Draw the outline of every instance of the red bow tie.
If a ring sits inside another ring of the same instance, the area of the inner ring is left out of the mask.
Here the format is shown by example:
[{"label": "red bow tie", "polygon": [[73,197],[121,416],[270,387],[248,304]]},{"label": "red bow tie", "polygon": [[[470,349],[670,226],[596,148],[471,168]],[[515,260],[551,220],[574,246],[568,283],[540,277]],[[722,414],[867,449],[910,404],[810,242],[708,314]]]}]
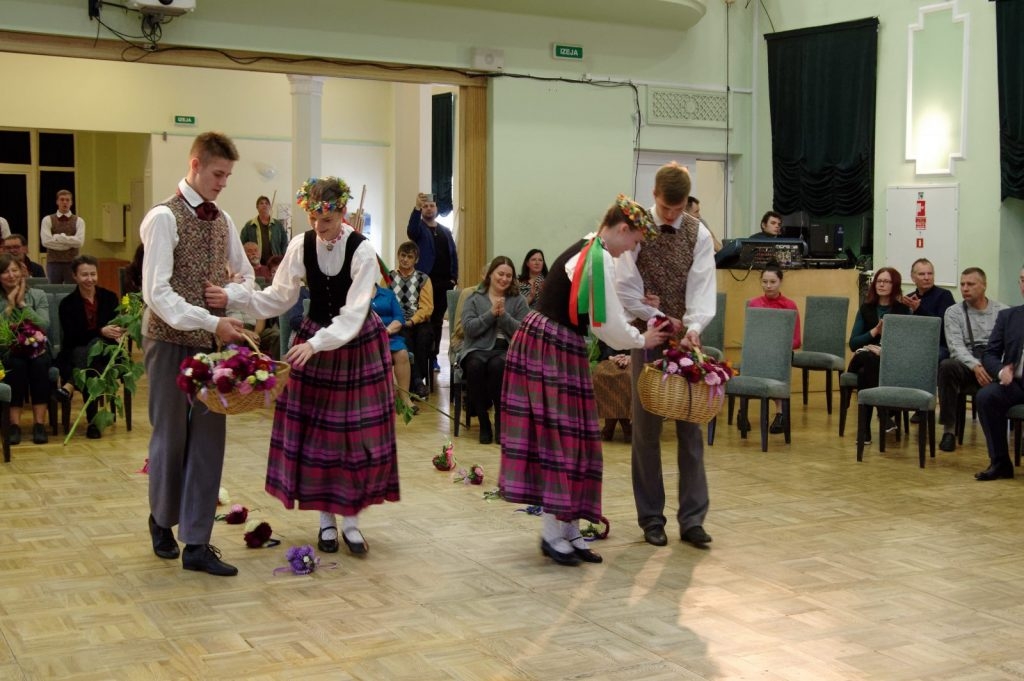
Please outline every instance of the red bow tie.
[{"label": "red bow tie", "polygon": [[675,229],[672,225],[666,224],[662,224],[664,225],[660,225],[660,229],[661,233],[668,234],[673,234],[677,231]]},{"label": "red bow tie", "polygon": [[65,215],[59,215],[58,217],[58,221],[63,222],[65,222],[69,220],[69,216]]},{"label": "red bow tie", "polygon": [[191,207],[195,210],[197,216],[200,220],[207,221],[214,221],[219,215],[219,210],[213,202],[204,201],[197,206],[192,206],[183,195],[179,189],[176,194]]}]

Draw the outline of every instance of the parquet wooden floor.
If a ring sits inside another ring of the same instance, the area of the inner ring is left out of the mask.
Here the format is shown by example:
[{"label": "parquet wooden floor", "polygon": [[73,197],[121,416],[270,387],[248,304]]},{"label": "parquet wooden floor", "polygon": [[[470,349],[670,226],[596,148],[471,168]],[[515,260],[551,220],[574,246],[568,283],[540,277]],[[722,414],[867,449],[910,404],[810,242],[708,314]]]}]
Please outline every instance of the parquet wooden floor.
[{"label": "parquet wooden floor", "polygon": [[[558,567],[538,553],[539,521],[510,504],[482,499],[497,477],[499,447],[478,445],[475,427],[456,440],[456,454],[462,464],[480,463],[488,476],[483,488],[454,484],[429,463],[450,433],[446,419],[427,409],[409,425],[398,425],[403,500],[366,511],[361,522],[372,549],[364,560],[339,552],[336,567],[305,576],[274,575],[288,546],[316,542],[317,514],[287,511],[263,492],[269,413],[231,417],[223,482],[233,501],[250,507],[252,517],[268,520],[283,543],[276,549],[247,550],[241,527],[217,523],[213,540],[242,572],[233,579],[182,571],[179,562],[154,558],[147,533],[146,475],[140,474],[149,434],[144,387],[136,403],[135,430],[127,434],[120,423],[99,442],[77,436],[70,445],[15,446],[12,463],[0,467],[0,679],[98,679],[564,680],[646,680],[746,679],[769,681],[986,681],[1024,678],[1024,480],[977,483],[971,478],[986,462],[981,426],[969,423],[965,447],[918,468],[915,440],[891,441],[886,455],[869,446],[864,463],[856,464],[853,439],[836,437],[838,415],[826,416],[820,392],[806,410],[794,399],[793,445],[772,435],[768,453],[723,424],[706,456],[713,502],[706,526],[715,541],[707,552],[682,544],[672,522],[669,547],[649,547],[635,524],[627,444],[607,445],[604,500],[612,536],[597,546],[604,564]],[[678,480],[670,456],[666,456],[666,485],[673,499]],[[446,373],[435,402],[447,403]]]}]

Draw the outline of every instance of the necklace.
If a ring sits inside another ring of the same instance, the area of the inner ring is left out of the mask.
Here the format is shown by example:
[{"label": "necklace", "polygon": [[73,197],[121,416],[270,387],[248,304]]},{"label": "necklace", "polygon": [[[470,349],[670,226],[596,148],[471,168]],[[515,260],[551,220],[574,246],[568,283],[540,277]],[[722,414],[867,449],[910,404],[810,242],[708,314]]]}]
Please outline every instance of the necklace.
[{"label": "necklace", "polygon": [[341,239],[344,234],[343,230],[334,238],[330,240],[325,240],[318,236],[317,238],[323,243],[328,251],[332,251],[336,243]]}]

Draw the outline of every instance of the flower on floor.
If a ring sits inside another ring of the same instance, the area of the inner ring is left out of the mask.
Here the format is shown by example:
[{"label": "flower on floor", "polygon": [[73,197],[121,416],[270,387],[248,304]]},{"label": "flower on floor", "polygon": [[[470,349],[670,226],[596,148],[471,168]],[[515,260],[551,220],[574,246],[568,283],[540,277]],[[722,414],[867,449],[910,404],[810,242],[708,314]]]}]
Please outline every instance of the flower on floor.
[{"label": "flower on floor", "polygon": [[457,464],[454,452],[454,448],[452,443],[449,439],[441,448],[441,453],[432,458],[432,462],[436,469],[445,472],[453,470]]},{"label": "flower on floor", "polygon": [[301,575],[309,574],[314,572],[319,563],[319,559],[315,555],[314,551],[311,545],[289,547],[286,553],[286,559],[289,563],[290,569],[294,574]]},{"label": "flower on floor", "polygon": [[229,512],[225,514],[219,514],[214,518],[217,520],[222,520],[229,524],[241,524],[246,521],[249,512],[247,508],[238,504],[232,505]]},{"label": "flower on floor", "polygon": [[602,529],[592,523],[588,523],[587,527],[581,529],[580,533],[588,542],[597,539],[603,540],[608,537],[610,530],[610,523],[606,517],[602,516],[599,521],[604,525],[604,528]]},{"label": "flower on floor", "polygon": [[273,531],[269,523],[263,521],[251,520],[246,524],[244,538],[245,543],[248,548],[263,548],[276,546],[281,542],[271,539]]},{"label": "flower on floor", "polygon": [[466,484],[481,485],[484,480],[484,473],[483,468],[479,465],[475,464],[468,469],[461,468],[456,472],[452,474],[453,482],[462,482]]},{"label": "flower on floor", "polygon": [[230,495],[225,487],[221,486],[218,492],[218,505],[231,505]]}]

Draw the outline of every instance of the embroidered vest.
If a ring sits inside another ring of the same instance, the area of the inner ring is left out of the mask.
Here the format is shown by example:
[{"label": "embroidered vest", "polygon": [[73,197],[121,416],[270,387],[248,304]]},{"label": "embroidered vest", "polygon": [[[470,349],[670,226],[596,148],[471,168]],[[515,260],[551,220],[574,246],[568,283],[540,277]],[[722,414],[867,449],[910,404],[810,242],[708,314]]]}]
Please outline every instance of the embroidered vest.
[{"label": "embroidered vest", "polygon": [[[162,204],[170,209],[176,221],[178,242],[174,250],[174,269],[169,281],[171,288],[187,302],[193,306],[206,308],[204,293],[205,282],[209,281],[218,287],[227,284],[227,248],[229,233],[227,222],[222,212],[214,221],[201,221],[189,208],[184,199],[175,195]],[[187,330],[175,329],[151,310],[145,336],[158,340],[194,348],[212,348],[215,344],[215,335],[203,329]],[[223,311],[210,311],[223,317]]]},{"label": "embroidered vest", "polygon": [[[70,214],[67,220],[62,222],[57,214],[52,214],[50,217],[51,233],[55,235],[60,234],[72,235],[76,234],[78,217],[74,214]],[[79,253],[79,248],[69,248],[65,250],[47,249],[47,263],[60,263],[71,262]]]},{"label": "embroidered vest", "polygon": [[352,283],[351,272],[351,262],[356,249],[366,239],[362,235],[354,232],[350,234],[346,241],[344,261],[338,275],[328,276],[320,270],[316,253],[316,231],[310,230],[305,233],[303,259],[306,272],[306,279],[310,293],[310,303],[308,317],[322,326],[328,326],[344,305]]},{"label": "embroidered vest", "polygon": [[[645,292],[657,295],[660,299],[660,309],[665,315],[682,319],[686,311],[686,288],[688,274],[693,262],[700,222],[685,214],[680,230],[672,234],[662,233],[651,243],[642,245],[636,264],[644,285]],[[646,331],[646,320],[634,320],[634,326],[642,332]]]}]

